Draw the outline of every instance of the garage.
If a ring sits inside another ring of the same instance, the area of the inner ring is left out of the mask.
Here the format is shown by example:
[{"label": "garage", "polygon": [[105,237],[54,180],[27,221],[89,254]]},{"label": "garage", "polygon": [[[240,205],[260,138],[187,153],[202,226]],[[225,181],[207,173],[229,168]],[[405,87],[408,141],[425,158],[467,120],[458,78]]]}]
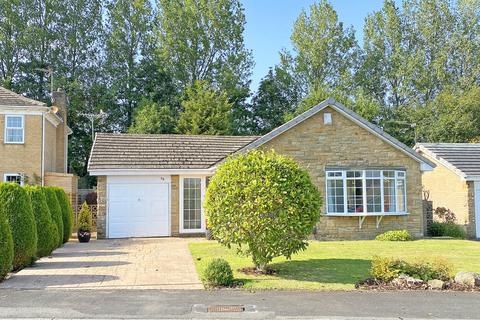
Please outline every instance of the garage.
[{"label": "garage", "polygon": [[170,177],[164,176],[107,176],[107,232],[109,238],[142,237],[147,237],[170,236],[170,231],[169,211],[170,209]]}]

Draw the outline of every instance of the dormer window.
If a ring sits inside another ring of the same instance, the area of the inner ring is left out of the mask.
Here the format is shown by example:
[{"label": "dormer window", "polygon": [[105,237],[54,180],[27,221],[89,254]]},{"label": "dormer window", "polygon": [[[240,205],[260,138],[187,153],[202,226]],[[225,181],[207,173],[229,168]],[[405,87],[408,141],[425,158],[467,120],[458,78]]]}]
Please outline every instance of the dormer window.
[{"label": "dormer window", "polygon": [[4,142],[11,144],[24,144],[24,115],[5,115],[5,127]]}]

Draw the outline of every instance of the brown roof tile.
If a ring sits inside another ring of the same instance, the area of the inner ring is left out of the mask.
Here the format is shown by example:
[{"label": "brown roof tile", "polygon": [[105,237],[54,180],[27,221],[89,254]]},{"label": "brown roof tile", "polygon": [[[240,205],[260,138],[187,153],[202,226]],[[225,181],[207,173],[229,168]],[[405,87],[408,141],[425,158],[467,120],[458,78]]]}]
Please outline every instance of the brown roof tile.
[{"label": "brown roof tile", "polygon": [[133,169],[204,169],[209,168],[229,155],[259,138],[256,136],[222,136],[200,135],[179,135],[171,134],[151,135],[129,134],[111,134],[99,133],[96,137],[89,161],[88,170]]},{"label": "brown roof tile", "polygon": [[46,104],[32,99],[27,98],[21,95],[2,87],[0,87],[0,105],[3,106],[46,106]]}]

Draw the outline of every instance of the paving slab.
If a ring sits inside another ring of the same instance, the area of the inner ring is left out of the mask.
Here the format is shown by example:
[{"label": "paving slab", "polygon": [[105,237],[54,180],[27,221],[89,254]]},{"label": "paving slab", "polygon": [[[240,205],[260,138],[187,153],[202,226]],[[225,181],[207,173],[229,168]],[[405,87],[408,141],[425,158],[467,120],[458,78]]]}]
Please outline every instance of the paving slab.
[{"label": "paving slab", "polygon": [[54,252],[51,256],[42,258],[36,262],[34,266],[26,268],[12,275],[6,280],[0,284],[0,289],[129,289],[202,289],[203,287],[196,272],[193,260],[188,248],[188,243],[199,239],[167,238],[150,238],[140,239],[94,240],[88,243],[69,242]]}]

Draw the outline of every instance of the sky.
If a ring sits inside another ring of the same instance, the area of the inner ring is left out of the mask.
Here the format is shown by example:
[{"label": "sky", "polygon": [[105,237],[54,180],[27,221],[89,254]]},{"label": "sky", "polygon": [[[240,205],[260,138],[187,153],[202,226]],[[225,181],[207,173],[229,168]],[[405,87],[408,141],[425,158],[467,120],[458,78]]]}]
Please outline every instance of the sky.
[{"label": "sky", "polygon": [[[267,74],[269,67],[276,65],[279,61],[279,53],[282,48],[291,49],[290,35],[291,35],[294,22],[303,9],[308,10],[309,6],[315,2],[314,0],[242,0],[245,10],[246,19],[245,38],[245,44],[248,49],[252,50],[255,66],[253,70],[251,89],[254,91],[258,88],[259,81]],[[363,37],[363,26],[365,17],[371,12],[379,10],[382,6],[383,0],[330,0],[330,2],[337,12],[339,19],[347,26],[353,26],[360,44]]]}]

